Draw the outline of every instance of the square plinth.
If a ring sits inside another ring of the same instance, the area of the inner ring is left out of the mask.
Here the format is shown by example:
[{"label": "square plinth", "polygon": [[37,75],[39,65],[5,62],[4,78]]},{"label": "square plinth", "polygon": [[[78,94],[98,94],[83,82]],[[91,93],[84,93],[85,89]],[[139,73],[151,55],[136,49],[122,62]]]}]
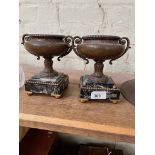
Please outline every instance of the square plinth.
[{"label": "square plinth", "polygon": [[25,82],[25,91],[27,91],[28,95],[37,94],[45,94],[53,96],[57,98],[61,97],[61,96],[66,88],[67,88],[69,83],[69,79],[68,75],[62,74],[64,73],[59,73],[58,76],[57,76],[50,78],[35,78],[35,76]]},{"label": "square plinth", "polygon": [[93,82],[89,80],[89,75],[83,75],[85,76],[81,76],[80,81],[80,97],[82,102],[89,100],[103,100],[118,101],[119,99],[120,94],[120,90],[119,90],[114,82],[111,77],[108,77],[108,81],[105,83],[93,83]]}]

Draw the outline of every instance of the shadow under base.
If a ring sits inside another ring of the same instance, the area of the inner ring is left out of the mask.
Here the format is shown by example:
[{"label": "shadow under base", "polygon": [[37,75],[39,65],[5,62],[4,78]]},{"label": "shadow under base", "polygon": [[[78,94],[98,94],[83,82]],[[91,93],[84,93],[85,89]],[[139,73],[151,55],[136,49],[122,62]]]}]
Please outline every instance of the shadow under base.
[{"label": "shadow under base", "polygon": [[26,90],[28,95],[37,94],[45,94],[50,95],[56,98],[60,98],[62,95],[65,89],[67,88],[69,83],[69,79],[68,75],[66,75],[62,73],[58,73],[58,75],[53,77],[46,77],[40,78],[36,78],[36,76],[34,76],[30,79],[25,82],[25,92]]}]

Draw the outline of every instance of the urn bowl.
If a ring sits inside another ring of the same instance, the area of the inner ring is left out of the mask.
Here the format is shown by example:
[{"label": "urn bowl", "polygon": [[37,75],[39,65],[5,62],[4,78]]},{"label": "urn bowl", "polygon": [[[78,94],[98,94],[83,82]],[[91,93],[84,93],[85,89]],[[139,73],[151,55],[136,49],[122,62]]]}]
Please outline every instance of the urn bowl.
[{"label": "urn bowl", "polygon": [[69,46],[67,42],[65,42],[65,36],[61,35],[54,35],[36,34],[24,34],[23,37],[22,42],[26,50],[30,53],[37,56],[49,57],[60,56],[62,54],[67,52],[69,48]]},{"label": "urn bowl", "polygon": [[94,83],[99,83],[97,82],[103,83],[107,83],[107,82],[109,78],[103,74],[103,70],[104,66],[103,62],[106,60],[110,60],[110,64],[112,64],[112,60],[113,61],[119,58],[125,54],[130,46],[130,42],[128,38],[127,37],[123,37],[107,35],[90,35],[88,36],[83,36],[82,38],[78,36],[74,37],[73,42],[73,49],[76,54],[81,58],[85,60],[86,60],[87,65],[89,63],[89,59],[93,59],[95,61],[94,68],[94,73],[89,76],[88,79]]},{"label": "urn bowl", "polygon": [[37,59],[39,60],[41,55],[44,59],[44,70],[42,71],[38,74],[34,76],[33,77],[33,78],[38,79],[46,78],[47,79],[53,79],[58,76],[59,76],[59,73],[53,69],[53,62],[52,58],[55,56],[58,56],[58,61],[60,61],[60,57],[61,58],[70,53],[72,49],[70,45],[71,40],[69,36],[57,35],[39,34],[24,34],[22,38],[22,43],[27,51],[32,54],[38,57]]},{"label": "urn bowl", "polygon": [[121,56],[124,52],[126,47],[125,42],[126,44],[126,38],[121,38],[117,36],[113,36],[99,35],[95,35],[91,36],[91,35],[89,36],[83,36],[82,38],[78,37],[75,37],[74,41],[76,45],[76,51],[78,54],[80,56],[88,59],[101,60],[101,61],[111,59],[111,60]]}]

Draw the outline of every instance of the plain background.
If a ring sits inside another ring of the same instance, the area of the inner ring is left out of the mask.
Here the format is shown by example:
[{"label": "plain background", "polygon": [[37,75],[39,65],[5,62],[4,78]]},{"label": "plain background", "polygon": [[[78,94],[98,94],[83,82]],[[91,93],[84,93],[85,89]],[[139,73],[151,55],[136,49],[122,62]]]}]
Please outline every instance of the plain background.
[{"label": "plain background", "polygon": [[[155,52],[154,47],[155,41],[154,37],[155,33],[155,22],[154,18],[155,12],[154,5],[155,7],[154,1],[148,0],[146,1],[136,0],[136,47],[135,51],[136,59],[136,109],[136,155],[154,154],[155,124],[155,109],[154,92],[155,85],[154,81],[155,77]],[[0,64],[1,70],[0,80],[1,84],[0,95],[0,106],[1,104],[0,113],[1,130],[0,134],[1,142],[0,154],[10,155],[9,154],[17,155],[19,142],[18,137],[19,137],[18,133],[19,123],[18,118],[19,108],[19,98],[18,94],[19,76],[18,72],[19,68],[19,30],[18,21],[19,17],[18,10],[19,8],[18,1],[6,1],[1,2],[0,16],[1,22],[0,27],[1,59]]]}]

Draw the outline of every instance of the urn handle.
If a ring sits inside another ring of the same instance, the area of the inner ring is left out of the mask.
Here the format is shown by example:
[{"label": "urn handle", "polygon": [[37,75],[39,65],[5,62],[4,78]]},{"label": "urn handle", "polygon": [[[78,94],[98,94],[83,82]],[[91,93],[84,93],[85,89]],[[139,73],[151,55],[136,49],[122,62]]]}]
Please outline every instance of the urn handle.
[{"label": "urn handle", "polygon": [[85,63],[88,64],[89,62],[89,60],[83,56],[79,54],[77,49],[77,45],[82,43],[83,41],[83,39],[81,37],[77,36],[76,35],[73,39],[73,43],[72,46],[73,50],[77,56],[78,56],[87,62]]},{"label": "urn handle", "polygon": [[23,34],[22,39],[21,45],[22,43],[24,46],[25,41],[29,41],[31,39],[30,34]]},{"label": "urn handle", "polygon": [[64,42],[68,44],[69,47],[67,51],[63,52],[57,59],[59,61],[61,60],[59,59],[65,56],[71,52],[73,44],[73,37],[71,36],[66,36],[63,40]]},{"label": "urn handle", "polygon": [[109,62],[112,66],[112,61],[113,61],[121,57],[127,52],[130,47],[131,49],[130,45],[130,41],[127,37],[123,37],[119,39],[119,43],[123,45],[126,44],[126,47],[124,51],[118,56],[110,60]]},{"label": "urn handle", "polygon": [[[21,45],[22,43],[24,46],[25,41],[30,41],[31,39],[31,35],[29,34],[23,34],[22,39]],[[40,58],[40,56],[39,55],[35,55],[37,56],[37,60],[41,59]]]}]

